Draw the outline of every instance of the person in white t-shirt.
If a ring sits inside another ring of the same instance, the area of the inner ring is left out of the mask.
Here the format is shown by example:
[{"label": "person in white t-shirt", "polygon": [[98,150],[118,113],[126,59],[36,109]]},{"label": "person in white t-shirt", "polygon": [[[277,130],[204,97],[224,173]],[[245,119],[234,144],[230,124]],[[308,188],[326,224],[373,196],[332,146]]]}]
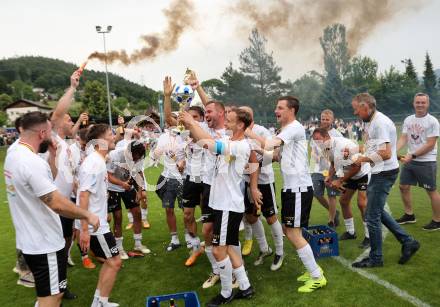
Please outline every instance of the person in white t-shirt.
[{"label": "person in white t-shirt", "polygon": [[432,220],[422,228],[429,231],[440,230],[440,195],[436,189],[437,165],[437,140],[440,134],[439,121],[433,116],[428,113],[429,105],[429,96],[423,93],[419,93],[414,96],[413,105],[416,113],[407,117],[404,121],[402,129],[402,133],[397,144],[397,152],[408,144],[408,150],[406,155],[400,158],[402,165],[400,177],[400,188],[402,199],[404,206],[404,215],[396,221],[400,224],[415,223],[416,221],[411,202],[411,186],[419,185],[425,189],[431,201],[432,211]]},{"label": "person in white t-shirt", "polygon": [[108,300],[119,270],[121,266],[121,261],[115,239],[110,230],[109,224],[107,220],[107,199],[108,177],[106,163],[106,156],[110,150],[115,149],[114,138],[111,128],[105,124],[96,124],[91,127],[87,135],[87,146],[95,149],[85,159],[80,168],[79,177],[77,204],[82,208],[99,216],[100,226],[97,230],[92,229],[85,223],[81,221],[80,230],[80,244],[83,251],[91,250],[95,256],[105,259],[100,272],[98,282],[91,307],[105,307],[114,306],[113,303],[109,303]]},{"label": "person in white t-shirt", "polygon": [[374,97],[367,93],[362,93],[355,96],[352,101],[352,105],[355,115],[364,121],[365,141],[365,154],[358,157],[354,164],[361,165],[368,162],[371,166],[371,178],[367,190],[367,205],[366,216],[371,248],[369,256],[352,264],[353,267],[362,268],[383,267],[382,239],[382,224],[388,228],[402,245],[402,254],[398,264],[404,264],[415,254],[420,247],[420,243],[406,233],[394,219],[384,210],[389,191],[397,179],[399,168],[396,149],[397,141],[396,127],[390,119],[376,109],[376,101]]},{"label": "person in white t-shirt", "polygon": [[282,213],[282,219],[286,236],[296,249],[299,256],[307,271],[296,280],[305,282],[306,283],[297,290],[302,293],[312,292],[317,289],[326,286],[327,282],[322,270],[317,264],[312,249],[309,244],[302,236],[302,227],[308,227],[311,207],[313,199],[313,194],[312,181],[309,172],[307,148],[307,142],[304,128],[296,118],[299,108],[299,100],[293,96],[285,96],[278,98],[275,113],[278,122],[281,126],[281,132],[273,138],[260,140],[261,146],[267,151],[271,152],[275,150],[275,158],[280,159],[280,168],[283,180],[283,188],[281,193]]},{"label": "person in white t-shirt", "polygon": [[[209,200],[209,207],[213,209],[212,216],[213,224],[213,254],[216,260],[222,285],[221,292],[210,301],[206,306],[216,306],[228,303],[233,299],[249,298],[255,293],[246,274],[239,247],[239,226],[243,216],[244,209],[244,173],[248,162],[253,163],[249,166],[251,179],[250,183],[252,196],[256,206],[260,207],[262,196],[258,189],[258,163],[255,155],[245,137],[244,132],[251,122],[250,114],[244,110],[234,109],[227,115],[226,128],[232,131],[232,136],[216,140],[201,127],[198,122],[194,121],[191,115],[186,112],[180,114],[179,119],[191,133],[191,137],[208,150],[216,154],[215,166],[212,178]],[[233,272],[239,284],[239,289],[234,295],[232,291],[232,276]],[[256,166],[256,171],[251,168]]]},{"label": "person in white t-shirt", "polygon": [[50,168],[46,161],[40,158],[37,153],[46,151],[51,148],[50,155],[55,157],[55,149],[52,143],[51,134],[52,127],[46,115],[38,111],[25,114],[22,119],[22,132],[20,136],[20,140],[15,149],[9,152],[6,157],[4,169],[8,199],[17,239],[17,248],[22,251],[27,263],[35,278],[35,283],[39,306],[59,306],[64,292],[67,286],[66,272],[67,264],[65,246],[59,214],[71,218],[81,219],[93,229],[97,229],[100,223],[97,216],[77,207],[59,192],[54,183]]},{"label": "person in white t-shirt", "polygon": [[278,270],[282,265],[284,257],[283,244],[283,233],[282,226],[277,217],[278,210],[275,195],[275,179],[272,164],[272,156],[264,156],[258,140],[259,137],[266,138],[272,138],[271,134],[265,127],[255,124],[253,118],[253,110],[249,107],[239,107],[250,114],[252,121],[250,125],[246,130],[245,135],[248,137],[253,149],[257,151],[257,158],[260,165],[260,171],[258,175],[258,188],[262,194],[262,203],[261,212],[257,212],[250,195],[249,176],[245,176],[246,185],[245,196],[245,205],[246,209],[245,219],[251,224],[252,232],[255,236],[258,242],[260,249],[260,253],[254,265],[260,265],[264,263],[264,258],[270,256],[273,252],[267,242],[263,225],[259,216],[262,213],[270,227],[275,247],[275,255],[271,267],[272,272]]},{"label": "person in white t-shirt", "polygon": [[353,163],[359,153],[359,145],[344,137],[331,137],[328,130],[324,128],[316,128],[313,133],[312,137],[315,143],[319,148],[322,156],[330,162],[329,174],[328,178],[335,178],[328,183],[332,188],[343,191],[340,197],[340,202],[346,230],[339,238],[339,240],[345,240],[356,239],[355,226],[352,212],[350,204],[354,194],[358,191],[357,200],[365,231],[365,238],[359,246],[366,249],[369,245],[369,238],[368,229],[365,221],[366,201],[366,191],[368,186],[370,167],[369,163],[363,163],[362,166],[357,165],[353,165]]}]

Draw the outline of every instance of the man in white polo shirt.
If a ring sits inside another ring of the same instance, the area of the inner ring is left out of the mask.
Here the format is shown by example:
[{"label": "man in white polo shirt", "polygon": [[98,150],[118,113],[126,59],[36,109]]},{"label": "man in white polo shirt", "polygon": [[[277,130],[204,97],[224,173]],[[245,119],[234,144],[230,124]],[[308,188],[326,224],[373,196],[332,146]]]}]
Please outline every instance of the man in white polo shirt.
[{"label": "man in white polo shirt", "polygon": [[400,189],[405,212],[403,216],[396,220],[399,224],[415,223],[416,221],[411,202],[411,186],[419,185],[425,189],[430,198],[433,213],[431,222],[422,227],[429,231],[440,230],[440,195],[436,189],[437,163],[437,140],[440,133],[438,120],[433,116],[428,113],[429,105],[429,95],[422,93],[417,93],[414,98],[413,105],[416,113],[407,117],[404,121],[402,129],[402,133],[397,144],[397,152],[406,145],[408,145],[408,153],[399,159],[403,163],[400,176]]},{"label": "man in white polo shirt", "polygon": [[389,118],[376,109],[376,101],[374,97],[366,92],[355,96],[352,101],[352,105],[354,112],[365,124],[365,142],[366,146],[365,155],[358,158],[354,164],[370,163],[372,165],[371,176],[367,191],[367,206],[366,217],[368,229],[370,237],[370,244],[371,250],[369,256],[351,265],[354,267],[360,268],[383,267],[382,239],[382,229],[381,224],[385,225],[402,245],[402,254],[398,264],[404,264],[415,254],[420,247],[420,243],[408,235],[384,209],[387,197],[398,176],[399,167],[396,150],[397,136],[395,125]]},{"label": "man in white polo shirt", "polygon": [[77,207],[59,192],[54,184],[52,175],[49,165],[37,153],[46,152],[51,143],[51,125],[46,115],[40,112],[31,112],[23,116],[20,140],[15,149],[9,152],[6,157],[4,170],[9,204],[12,217],[16,232],[17,248],[22,251],[26,261],[35,278],[35,283],[39,306],[59,306],[64,292],[67,286],[66,273],[67,261],[64,247],[65,243],[62,233],[61,223],[58,214],[71,218],[83,219],[85,224],[90,224],[92,229],[97,229],[99,225],[99,220],[97,216]]}]

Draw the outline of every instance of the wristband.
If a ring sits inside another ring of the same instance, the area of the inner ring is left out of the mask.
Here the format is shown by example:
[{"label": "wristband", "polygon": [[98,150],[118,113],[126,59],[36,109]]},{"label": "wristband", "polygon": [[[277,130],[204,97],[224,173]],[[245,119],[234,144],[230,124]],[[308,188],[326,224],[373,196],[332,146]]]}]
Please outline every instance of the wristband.
[{"label": "wristband", "polygon": [[222,141],[216,140],[215,143],[215,150],[216,154],[219,154],[220,155],[224,153],[224,143]]}]

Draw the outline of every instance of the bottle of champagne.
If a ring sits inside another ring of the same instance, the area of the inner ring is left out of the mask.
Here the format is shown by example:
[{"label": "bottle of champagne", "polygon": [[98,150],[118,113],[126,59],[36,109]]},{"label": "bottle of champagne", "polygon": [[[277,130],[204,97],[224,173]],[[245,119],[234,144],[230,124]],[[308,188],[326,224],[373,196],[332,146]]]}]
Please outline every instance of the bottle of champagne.
[{"label": "bottle of champagne", "polygon": [[159,307],[159,304],[157,300],[155,299],[154,298],[151,302],[150,306],[153,307]]},{"label": "bottle of champagne", "polygon": [[173,298],[171,298],[170,301],[170,305],[168,306],[172,307],[176,307],[176,306],[175,302]]}]

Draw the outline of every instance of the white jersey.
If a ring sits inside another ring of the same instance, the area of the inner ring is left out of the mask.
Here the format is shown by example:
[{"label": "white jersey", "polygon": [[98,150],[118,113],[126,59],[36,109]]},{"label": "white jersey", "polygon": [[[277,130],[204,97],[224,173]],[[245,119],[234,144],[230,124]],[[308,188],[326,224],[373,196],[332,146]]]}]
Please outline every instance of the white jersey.
[{"label": "white jersey", "polygon": [[155,150],[161,153],[163,157],[163,163],[164,167],[162,172],[162,176],[166,178],[178,179],[182,179],[182,175],[179,171],[176,163],[185,159],[185,152],[186,142],[181,136],[176,134],[169,130],[166,130],[159,138]]},{"label": "white jersey", "polygon": [[[143,169],[144,160],[140,160],[135,163],[127,150],[123,148],[119,148],[121,149],[114,150],[109,153],[107,161],[107,171],[118,179],[126,182],[132,178],[134,179],[138,173],[142,173]],[[108,190],[116,192],[123,192],[126,190],[118,185],[114,184],[109,181]]]},{"label": "white jersey", "polygon": [[55,184],[62,195],[69,199],[73,190],[74,175],[75,167],[75,163],[70,146],[60,136],[56,135],[56,142],[58,143],[56,160],[57,174],[55,180]]},{"label": "white jersey", "polygon": [[[212,185],[212,183],[217,155],[205,148],[204,153],[204,168],[202,178],[203,183],[210,185]],[[206,122],[200,122],[199,124],[201,128],[205,130],[210,136],[216,140],[221,139],[226,136],[226,131],[224,128],[216,130],[217,129],[209,128]]]},{"label": "white jersey", "polygon": [[17,248],[22,250],[24,254],[45,254],[55,252],[61,250],[65,244],[59,215],[57,214],[38,198],[42,196],[57,190],[57,188],[54,184],[52,174],[49,165],[29,148],[25,145],[17,144],[13,150],[10,150],[6,157],[4,168],[7,195],[11,214],[16,233],[16,244]]},{"label": "white jersey", "polygon": [[[420,147],[426,144],[428,138],[433,137],[438,137],[440,133],[439,122],[436,118],[429,114],[428,114],[423,117],[417,117],[414,115],[408,116],[404,121],[402,129],[402,133],[407,135],[408,152],[413,153],[417,151]],[[422,162],[433,161],[437,161],[437,141],[434,148],[430,151],[423,155],[419,156],[412,160]]]},{"label": "white jersey", "polygon": [[217,210],[232,211],[240,213],[244,212],[244,172],[245,168],[248,163],[251,150],[250,146],[246,139],[238,141],[232,141],[227,138],[223,138],[226,148],[230,148],[230,156],[221,155],[217,155],[215,163],[209,199],[209,207]]},{"label": "white jersey", "polygon": [[[79,175],[79,183],[77,195],[77,205],[80,206],[80,192],[86,191],[90,192],[89,197],[88,211],[98,216],[100,221],[100,227],[95,233],[91,225],[88,226],[89,232],[92,235],[104,234],[110,231],[109,225],[107,221],[107,195],[108,179],[106,165],[104,158],[97,152],[93,150],[85,159],[80,168]],[[80,221],[76,220],[75,225],[76,229],[81,229]]]},{"label": "white jersey", "polygon": [[189,176],[189,180],[192,182],[200,183],[203,175],[204,149],[200,146],[194,142],[190,142],[186,148],[186,164],[185,173]]},{"label": "white jersey", "polygon": [[389,118],[379,111],[376,110],[370,122],[364,123],[364,133],[366,148],[365,156],[369,156],[374,153],[377,153],[383,143],[390,143],[391,147],[391,158],[387,160],[376,162],[372,168],[371,172],[374,174],[384,171],[393,170],[399,167],[396,150],[397,138],[396,128],[393,122]]},{"label": "white jersey", "polygon": [[126,148],[131,141],[132,140],[126,140],[125,138],[116,143],[115,150],[120,149]]},{"label": "white jersey", "polygon": [[[261,166],[259,171],[258,184],[269,184],[275,182],[273,169],[272,165],[272,161],[267,161],[263,160],[263,156],[256,152],[257,159]],[[262,126],[254,124],[252,130],[255,134],[264,138],[269,139],[273,137],[269,130]],[[257,149],[261,147],[256,140],[248,139],[252,149]],[[245,181],[248,182],[250,181],[249,175],[245,175]]]},{"label": "white jersey", "polygon": [[281,152],[281,156],[280,167],[283,179],[283,189],[290,189],[294,192],[305,191],[310,186],[312,186],[312,181],[309,173],[308,162],[307,144],[304,127],[296,120],[295,120],[283,128],[277,137],[283,141]]},{"label": "white jersey", "polygon": [[7,154],[14,150],[14,149],[18,147],[17,146],[19,143],[19,139],[16,140],[9,146],[7,150]]},{"label": "white jersey", "polygon": [[[316,142],[312,139],[311,144],[311,167],[312,173],[321,173],[321,174],[328,171],[330,167],[329,161],[325,158]],[[339,131],[334,128],[333,128],[328,131],[330,137],[334,138],[339,137],[343,137],[342,135]]]},{"label": "white jersey", "polygon": [[[343,177],[345,173],[349,172],[352,166],[353,162],[352,157],[359,153],[359,147],[356,143],[351,140],[344,137],[337,137],[335,138],[331,137],[330,144],[331,148],[328,157],[329,161],[334,163],[337,178],[338,177]],[[362,163],[361,170],[350,178],[355,180],[361,178],[366,175],[370,173],[371,168],[369,163]]]}]

